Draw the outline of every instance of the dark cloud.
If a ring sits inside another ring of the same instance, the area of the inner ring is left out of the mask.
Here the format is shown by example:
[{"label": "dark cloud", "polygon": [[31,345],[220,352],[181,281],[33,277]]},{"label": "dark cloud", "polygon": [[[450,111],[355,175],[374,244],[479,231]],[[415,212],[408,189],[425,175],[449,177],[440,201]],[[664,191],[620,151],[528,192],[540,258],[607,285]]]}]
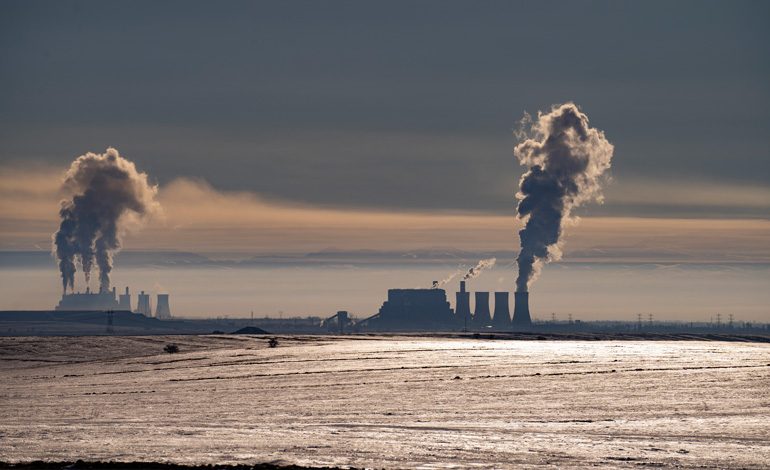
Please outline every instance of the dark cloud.
[{"label": "dark cloud", "polygon": [[[655,178],[663,165],[682,179],[766,185],[770,159],[765,158],[770,141],[770,33],[767,2],[558,2],[439,2],[339,2],[329,6],[312,2],[180,2],[10,1],[0,3],[0,159],[44,159],[64,164],[84,149],[115,145],[135,156],[139,165],[163,182],[181,174],[206,178],[219,188],[253,190],[270,197],[332,205],[505,211],[514,188],[507,183],[517,170],[510,154],[510,131],[521,112],[572,99],[591,109],[592,122],[608,132],[625,156],[613,170],[619,179]],[[585,45],[584,53],[576,53],[575,44]]]}]

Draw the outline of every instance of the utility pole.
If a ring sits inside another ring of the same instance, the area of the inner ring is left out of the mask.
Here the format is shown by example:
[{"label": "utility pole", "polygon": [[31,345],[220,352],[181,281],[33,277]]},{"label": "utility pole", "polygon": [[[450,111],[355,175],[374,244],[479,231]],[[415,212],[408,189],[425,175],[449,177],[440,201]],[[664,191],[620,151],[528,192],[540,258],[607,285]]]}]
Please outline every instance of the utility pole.
[{"label": "utility pole", "polygon": [[732,329],[734,325],[734,316],[731,312],[731,314],[729,314],[729,328]]},{"label": "utility pole", "polygon": [[653,323],[653,314],[649,313],[651,314],[648,314],[648,318],[649,326],[652,327]]},{"label": "utility pole", "polygon": [[642,315],[643,314],[639,313],[637,315],[638,330],[641,330],[642,328]]},{"label": "utility pole", "polygon": [[111,310],[106,311],[107,318],[106,333],[109,334],[114,334],[113,319],[113,311]]},{"label": "utility pole", "polygon": [[716,317],[717,328],[721,328],[721,314],[717,312]]}]

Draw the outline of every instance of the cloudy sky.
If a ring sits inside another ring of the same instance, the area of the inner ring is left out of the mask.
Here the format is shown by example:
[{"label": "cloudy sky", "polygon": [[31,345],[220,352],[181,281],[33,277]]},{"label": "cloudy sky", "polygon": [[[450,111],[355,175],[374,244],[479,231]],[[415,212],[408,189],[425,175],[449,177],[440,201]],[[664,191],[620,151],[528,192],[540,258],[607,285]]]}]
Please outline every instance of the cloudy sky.
[{"label": "cloudy sky", "polygon": [[215,6],[208,2],[174,1],[125,2],[31,1],[4,1],[0,7],[0,156],[3,164],[29,162],[65,165],[77,155],[114,146],[162,184],[181,176],[203,178],[217,189],[253,191],[267,198],[318,205],[373,209],[471,211],[510,213],[520,168],[511,155],[514,127],[525,111],[533,113],[566,100],[576,101],[617,148],[606,206],[590,211],[595,215],[719,217],[765,216],[770,208],[770,157],[770,5],[763,1],[627,2],[228,2]]},{"label": "cloudy sky", "polygon": [[582,225],[569,228],[565,255],[606,260],[768,262],[770,253],[770,3],[762,1],[454,2],[328,2],[62,1],[6,0],[0,6],[0,250],[48,250],[56,225],[60,174],[77,155],[114,146],[158,184],[165,214],[143,231],[127,234],[126,249],[253,253],[304,252],[332,247],[401,250],[438,246],[475,250],[518,250],[514,194],[522,170],[513,156],[514,132],[522,115],[574,100],[615,146],[611,181],[605,190],[606,204],[581,208]]}]

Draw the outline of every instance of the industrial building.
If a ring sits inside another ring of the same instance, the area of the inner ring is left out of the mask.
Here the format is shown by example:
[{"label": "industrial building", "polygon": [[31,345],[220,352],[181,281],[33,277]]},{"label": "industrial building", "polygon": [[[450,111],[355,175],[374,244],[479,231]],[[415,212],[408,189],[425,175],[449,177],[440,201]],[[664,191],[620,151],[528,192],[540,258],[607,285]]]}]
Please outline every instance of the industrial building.
[{"label": "industrial building", "polygon": [[455,316],[447,299],[445,290],[437,288],[433,289],[389,289],[387,299],[380,308],[378,313],[366,320],[366,328],[378,330],[440,330],[456,328],[457,324]]},{"label": "industrial building", "polygon": [[[131,311],[131,295],[127,286],[124,294],[116,295],[116,287],[111,290],[94,293],[88,287],[84,293],[65,293],[55,308],[56,311],[79,311],[83,312],[92,311]],[[168,320],[172,318],[168,294],[157,294],[155,318]],[[150,301],[150,295],[142,291],[138,295],[136,313],[149,317],[153,317]]]},{"label": "industrial building", "polygon": [[473,313],[471,313],[470,294],[466,289],[466,281],[462,280],[456,296],[455,310],[451,309],[446,297],[446,290],[435,287],[431,289],[388,289],[388,297],[377,314],[353,324],[355,328],[396,331],[437,330],[458,330],[463,329],[509,331],[514,328],[525,328],[531,325],[527,293],[515,293],[515,309],[512,321],[509,305],[509,291],[494,292],[494,316],[490,312],[490,293],[484,291],[474,292],[475,301]]},{"label": "industrial building", "polygon": [[116,291],[114,287],[111,291],[104,291],[96,293],[92,293],[88,287],[84,293],[79,293],[64,294],[55,309],[61,311],[95,311],[116,310],[120,309],[120,305],[116,298]]}]

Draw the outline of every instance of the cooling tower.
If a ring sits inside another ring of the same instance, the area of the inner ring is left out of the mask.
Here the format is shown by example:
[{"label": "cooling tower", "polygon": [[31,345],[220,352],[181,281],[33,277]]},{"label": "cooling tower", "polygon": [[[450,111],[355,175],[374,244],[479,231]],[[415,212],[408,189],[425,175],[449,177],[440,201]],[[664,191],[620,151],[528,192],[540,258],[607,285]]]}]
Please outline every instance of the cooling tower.
[{"label": "cooling tower", "polygon": [[483,327],[491,325],[492,321],[489,308],[489,292],[475,292],[475,310],[473,320],[474,327]]},{"label": "cooling tower", "polygon": [[145,294],[142,290],[138,296],[137,308],[136,312],[148,317],[152,317],[152,312],[150,302],[150,298],[149,294]]},{"label": "cooling tower", "polygon": [[512,322],[514,326],[527,326],[531,325],[531,320],[528,303],[528,292],[515,292],[515,302],[514,313]]},{"label": "cooling tower", "polygon": [[171,317],[170,309],[169,304],[169,294],[157,294],[156,313],[156,318],[161,319],[170,319]]},{"label": "cooling tower", "polygon": [[494,313],[492,321],[493,328],[501,329],[509,329],[511,321],[509,306],[509,292],[495,292],[495,298]]},{"label": "cooling tower", "polygon": [[131,311],[131,302],[130,298],[129,287],[125,287],[125,294],[121,294],[119,297],[119,309],[122,310]]},{"label": "cooling tower", "polygon": [[455,316],[457,322],[462,325],[470,324],[472,319],[471,318],[470,303],[469,299],[470,293],[465,290],[466,285],[465,281],[460,281],[460,291],[456,293]]}]

